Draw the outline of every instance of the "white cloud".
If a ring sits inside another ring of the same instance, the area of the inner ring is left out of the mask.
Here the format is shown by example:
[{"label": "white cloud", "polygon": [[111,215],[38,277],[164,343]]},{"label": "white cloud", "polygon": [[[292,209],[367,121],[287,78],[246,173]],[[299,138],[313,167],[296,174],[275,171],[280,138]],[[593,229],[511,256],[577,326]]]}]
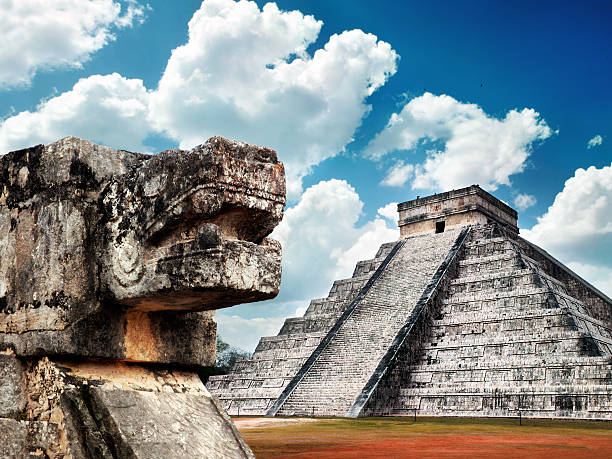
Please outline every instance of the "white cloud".
[{"label": "white cloud", "polygon": [[311,56],[305,50],[317,37],[323,23],[298,11],[282,12],[274,3],[268,3],[260,10],[253,1],[207,0],[189,21],[189,41],[174,50],[156,92],[152,96],[151,120],[159,130],[164,130],[184,147],[190,147],[213,135],[221,135],[275,148],[286,167],[290,197],[296,197],[301,190],[301,179],[313,166],[343,150],[370,107],[364,101],[396,71],[397,55],[388,44],[360,30],[352,30],[332,35],[327,43]]},{"label": "white cloud", "polygon": [[524,194],[518,194],[514,200],[514,204],[518,210],[522,211],[536,204],[537,200],[534,195]]},{"label": "white cloud", "polygon": [[411,177],[414,171],[414,165],[410,164],[406,164],[403,160],[398,160],[387,172],[387,176],[381,182],[382,185],[400,187],[404,185]]},{"label": "white cloud", "polygon": [[[612,267],[609,263],[612,258],[612,165],[599,169],[593,166],[586,169],[577,169],[574,175],[566,181],[564,187],[547,211],[530,230],[521,230],[524,237],[540,246],[562,261],[577,267],[578,272],[592,273],[596,269],[601,269],[600,281],[603,289],[610,287],[605,278]],[[608,295],[612,294],[612,290],[604,290]]]},{"label": "white cloud", "polygon": [[603,139],[601,135],[596,135],[588,141],[587,145],[587,149],[591,149],[592,148],[600,145],[603,143]]},{"label": "white cloud", "polygon": [[69,135],[73,135],[114,147],[136,151],[145,151],[146,147],[141,143],[151,130],[146,118],[148,107],[148,94],[140,79],[127,79],[114,72],[110,75],[95,75],[78,81],[71,90],[41,103],[34,112],[25,111],[0,122],[0,154],[41,143],[48,143]]},{"label": "white cloud", "polygon": [[434,142],[443,144],[442,148],[430,150],[424,163],[416,166],[412,188],[437,189],[448,190],[479,183],[484,189],[495,190],[500,185],[510,185],[510,175],[522,172],[533,142],[547,138],[554,133],[533,109],[510,110],[503,119],[491,117],[475,104],[462,103],[447,95],[436,96],[429,92],[407,103],[400,112],[392,115],[387,125],[368,145],[367,152],[373,159],[378,159],[384,155],[397,150],[413,150],[422,142]]},{"label": "white cloud", "polygon": [[399,217],[397,208],[398,204],[397,202],[391,202],[386,205],[378,209],[377,212],[378,214],[394,223],[396,223]]},{"label": "white cloud", "polygon": [[259,341],[262,336],[273,336],[278,333],[285,319],[284,317],[268,317],[246,318],[236,315],[221,312],[217,312],[215,319],[218,325],[218,333],[225,342],[249,352],[253,352]]},{"label": "white cloud", "polygon": [[283,220],[271,235],[283,244],[283,277],[279,301],[290,301],[301,300],[306,303],[313,298],[326,295],[333,281],[338,278],[351,277],[356,261],[373,257],[380,244],[398,239],[399,233],[397,228],[389,228],[384,220],[378,217],[360,226],[357,223],[362,211],[363,205],[353,187],[344,180],[332,180],[321,182],[307,189],[297,204],[286,211]]},{"label": "white cloud", "polygon": [[3,37],[3,44],[0,48],[0,87],[27,86],[38,70],[62,67],[79,67],[90,58],[91,54],[104,46],[115,38],[113,31],[119,28],[131,26],[135,21],[142,22],[146,8],[134,0],[130,0],[126,3],[127,9],[123,15],[121,3],[110,0],[12,0],[0,0],[0,27]]},{"label": "white cloud", "polygon": [[149,4],[140,4],[138,0],[125,0],[127,7],[126,11],[124,15],[119,17],[116,22],[118,27],[131,27],[134,23],[141,24],[145,22],[146,16],[146,12],[153,10]]},{"label": "white cloud", "polygon": [[[38,142],[49,142],[66,135],[77,135],[112,146],[141,150],[144,137],[151,133],[167,133],[184,148],[189,148],[214,135],[222,135],[251,143],[275,148],[287,169],[289,198],[296,198],[301,191],[301,179],[313,166],[343,150],[370,107],[364,101],[396,71],[397,55],[388,44],[357,29],[331,36],[328,42],[312,56],[305,51],[317,38],[322,22],[296,11],[283,12],[272,2],[260,9],[253,1],[207,0],[189,21],[189,41],[173,51],[157,89],[147,92],[140,80],[127,79],[116,74],[104,76],[95,75],[78,82],[72,90],[43,102],[33,112],[25,111],[6,119],[0,126],[0,152],[25,147]],[[97,0],[89,6],[107,14],[103,20],[94,15],[87,32],[95,33],[100,46],[112,39],[107,24],[123,26],[144,15],[141,5],[130,0],[127,13],[119,15],[118,6],[107,0]],[[74,11],[85,13],[82,6]],[[79,40],[87,43],[86,37]]]},{"label": "white cloud", "polygon": [[357,262],[361,260],[365,260],[373,258],[381,244],[387,242],[391,242],[398,239],[400,230],[389,228],[386,221],[380,218],[376,218],[359,228],[360,236],[348,249],[335,248],[331,253],[331,258],[336,258],[336,265],[335,278],[343,278],[351,276]]}]

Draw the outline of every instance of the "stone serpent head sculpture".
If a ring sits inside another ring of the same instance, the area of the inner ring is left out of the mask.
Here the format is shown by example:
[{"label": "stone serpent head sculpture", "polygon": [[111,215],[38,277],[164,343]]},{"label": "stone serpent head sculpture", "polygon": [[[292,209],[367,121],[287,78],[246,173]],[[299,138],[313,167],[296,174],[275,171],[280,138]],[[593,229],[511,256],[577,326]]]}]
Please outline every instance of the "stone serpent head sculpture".
[{"label": "stone serpent head sculpture", "polygon": [[237,304],[273,298],[279,290],[281,249],[277,242],[266,238],[281,219],[285,202],[284,169],[273,150],[215,137],[189,151],[168,150],[152,156],[107,148],[72,136],[57,142],[16,151],[0,157],[0,348],[9,348],[21,356],[60,355],[147,362],[210,365],[214,360],[215,332],[212,310]]}]

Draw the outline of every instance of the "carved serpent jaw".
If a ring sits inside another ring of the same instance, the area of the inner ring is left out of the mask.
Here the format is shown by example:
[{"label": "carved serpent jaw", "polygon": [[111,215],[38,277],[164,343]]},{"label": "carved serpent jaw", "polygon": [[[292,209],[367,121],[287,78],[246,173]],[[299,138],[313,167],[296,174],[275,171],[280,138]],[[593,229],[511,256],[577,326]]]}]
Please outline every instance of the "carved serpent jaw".
[{"label": "carved serpent jaw", "polygon": [[107,220],[107,255],[105,275],[108,292],[118,303],[147,311],[168,309],[183,310],[215,309],[243,302],[267,299],[277,295],[280,282],[280,244],[266,237],[281,219],[285,200],[284,170],[273,151],[216,137],[188,152],[173,150],[163,152],[146,161],[125,177],[110,184],[104,198]]}]

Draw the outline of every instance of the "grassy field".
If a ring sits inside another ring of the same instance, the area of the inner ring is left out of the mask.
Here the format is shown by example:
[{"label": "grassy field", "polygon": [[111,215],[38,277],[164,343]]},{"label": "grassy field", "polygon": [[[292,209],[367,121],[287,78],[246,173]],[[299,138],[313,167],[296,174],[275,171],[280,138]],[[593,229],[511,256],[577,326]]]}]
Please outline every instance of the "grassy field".
[{"label": "grassy field", "polygon": [[523,419],[523,425],[516,419],[418,418],[416,424],[412,418],[314,419],[297,420],[293,419],[241,418],[234,421],[257,458],[456,458],[460,457],[513,458],[543,458],[550,459],[573,458],[612,458],[612,422],[572,422]]}]

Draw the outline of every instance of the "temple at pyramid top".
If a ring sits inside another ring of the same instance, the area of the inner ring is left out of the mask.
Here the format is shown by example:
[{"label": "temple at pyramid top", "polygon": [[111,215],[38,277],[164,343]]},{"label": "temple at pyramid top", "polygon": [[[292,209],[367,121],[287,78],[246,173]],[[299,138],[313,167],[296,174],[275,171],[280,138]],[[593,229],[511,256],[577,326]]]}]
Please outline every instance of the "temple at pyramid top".
[{"label": "temple at pyramid top", "polygon": [[468,187],[403,202],[398,205],[400,234],[401,238],[419,234],[444,232],[446,229],[469,225],[497,223],[518,234],[517,219],[517,212],[509,206],[484,190],[477,185],[473,185]]}]

